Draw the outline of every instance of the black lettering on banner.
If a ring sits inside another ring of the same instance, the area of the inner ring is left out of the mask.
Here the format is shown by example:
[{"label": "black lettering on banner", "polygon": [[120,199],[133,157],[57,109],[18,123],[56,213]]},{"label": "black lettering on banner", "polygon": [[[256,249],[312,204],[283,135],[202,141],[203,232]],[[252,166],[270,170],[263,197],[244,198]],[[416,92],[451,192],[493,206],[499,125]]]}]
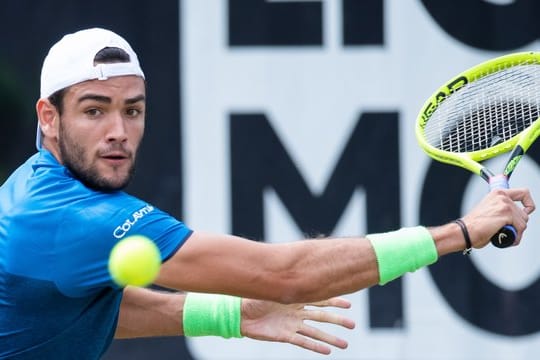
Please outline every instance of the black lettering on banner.
[{"label": "black lettering on banner", "polygon": [[343,29],[343,43],[345,46],[350,45],[383,45],[384,41],[384,1],[378,0],[342,0],[342,7]]},{"label": "black lettering on banner", "polygon": [[[267,119],[263,113],[230,114],[232,221],[232,233],[259,240],[265,239],[263,192],[271,187],[277,194],[292,218],[301,231],[309,236],[332,233],[356,189],[361,186],[366,195],[366,212],[368,233],[383,232],[400,227],[400,204],[398,122],[398,114],[393,112],[382,113],[363,113],[350,136],[322,194],[313,194]],[[369,288],[370,323],[371,328],[390,328],[403,326],[402,280],[398,279],[382,287]]]},{"label": "black lettering on banner", "polygon": [[[437,263],[430,266],[429,270],[440,292],[452,309],[464,319],[475,326],[489,332],[502,335],[511,336],[529,335],[540,331],[540,319],[537,315],[540,301],[540,280],[538,279],[525,288],[514,291],[507,290],[499,287],[484,276],[474,265],[468,256],[464,256],[459,253],[443,257]],[[425,179],[420,206],[420,224],[440,224],[445,223],[460,216],[463,195],[469,180],[472,174],[460,168],[432,161]],[[540,161],[540,148],[533,145],[529,150],[529,154],[539,165]]]},{"label": "black lettering on banner", "polygon": [[422,0],[423,4],[432,17],[445,32],[460,42],[479,49],[499,51],[514,49],[527,45],[536,40],[540,34],[537,15],[540,11],[540,3],[536,0],[516,0],[507,4],[494,4],[484,0],[454,0],[450,1],[432,0]]},{"label": "black lettering on banner", "polygon": [[230,46],[322,46],[322,5],[321,1],[299,2],[292,1],[286,2],[270,2],[263,0],[228,0],[228,41]]}]

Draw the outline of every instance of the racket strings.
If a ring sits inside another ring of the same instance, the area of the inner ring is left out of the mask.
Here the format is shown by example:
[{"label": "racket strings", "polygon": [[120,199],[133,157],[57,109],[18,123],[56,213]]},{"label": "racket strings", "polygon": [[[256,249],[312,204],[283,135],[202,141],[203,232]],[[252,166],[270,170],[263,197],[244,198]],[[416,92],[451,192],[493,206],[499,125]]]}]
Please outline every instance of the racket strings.
[{"label": "racket strings", "polygon": [[528,127],[540,117],[540,65],[521,64],[492,71],[488,74],[479,76],[478,80],[470,82],[449,95],[441,102],[431,116],[424,129],[425,140],[431,145],[445,151],[464,153],[477,151],[486,149],[511,139]]}]

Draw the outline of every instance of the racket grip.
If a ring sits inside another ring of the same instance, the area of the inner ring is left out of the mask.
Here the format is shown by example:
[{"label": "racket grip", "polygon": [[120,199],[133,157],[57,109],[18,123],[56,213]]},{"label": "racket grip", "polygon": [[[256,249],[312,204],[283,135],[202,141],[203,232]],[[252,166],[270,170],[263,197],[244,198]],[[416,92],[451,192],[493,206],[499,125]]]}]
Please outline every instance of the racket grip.
[{"label": "racket grip", "polygon": [[517,236],[517,232],[512,225],[506,225],[498,231],[491,239],[491,243],[496,247],[500,248],[504,248],[512,246]]},{"label": "racket grip", "polygon": [[[511,225],[506,225],[499,230],[496,234],[491,237],[491,243],[496,247],[500,248],[504,248],[512,246],[517,236],[517,232],[515,228]],[[494,176],[489,179],[490,190],[499,189],[509,189],[508,177],[504,175],[497,175],[499,176]]]}]

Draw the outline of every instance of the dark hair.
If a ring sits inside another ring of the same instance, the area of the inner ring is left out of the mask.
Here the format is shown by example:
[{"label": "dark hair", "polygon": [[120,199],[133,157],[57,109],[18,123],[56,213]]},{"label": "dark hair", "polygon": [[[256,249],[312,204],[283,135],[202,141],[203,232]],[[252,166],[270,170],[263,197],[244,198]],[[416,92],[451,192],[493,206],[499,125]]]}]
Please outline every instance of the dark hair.
[{"label": "dark hair", "polygon": [[130,56],[122,49],[115,47],[105,47],[97,53],[94,58],[94,65],[102,63],[115,63],[130,62]]},{"label": "dark hair", "polygon": [[[123,49],[115,47],[106,47],[101,50],[97,52],[94,58],[94,65],[98,64],[121,63],[130,61],[130,56]],[[48,97],[49,102],[54,106],[55,106],[59,114],[62,115],[63,107],[63,100],[66,88],[57,91]]]}]

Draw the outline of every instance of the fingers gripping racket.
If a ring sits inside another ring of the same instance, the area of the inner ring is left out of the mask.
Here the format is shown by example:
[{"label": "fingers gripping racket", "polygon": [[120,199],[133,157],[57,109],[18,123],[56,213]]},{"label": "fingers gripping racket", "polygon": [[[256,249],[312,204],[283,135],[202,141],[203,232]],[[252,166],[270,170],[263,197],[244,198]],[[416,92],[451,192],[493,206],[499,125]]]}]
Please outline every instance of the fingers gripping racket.
[{"label": "fingers gripping racket", "polygon": [[[503,56],[482,63],[458,75],[436,91],[426,102],[418,116],[416,124],[416,137],[423,150],[433,159],[467,169],[480,176],[488,182],[491,190],[509,187],[509,179],[522,157],[540,133],[540,52],[523,52]],[[495,247],[504,248],[512,245],[517,235],[515,228],[511,225],[506,225],[490,239]],[[480,162],[507,152],[511,152],[502,173],[494,173]]]}]

